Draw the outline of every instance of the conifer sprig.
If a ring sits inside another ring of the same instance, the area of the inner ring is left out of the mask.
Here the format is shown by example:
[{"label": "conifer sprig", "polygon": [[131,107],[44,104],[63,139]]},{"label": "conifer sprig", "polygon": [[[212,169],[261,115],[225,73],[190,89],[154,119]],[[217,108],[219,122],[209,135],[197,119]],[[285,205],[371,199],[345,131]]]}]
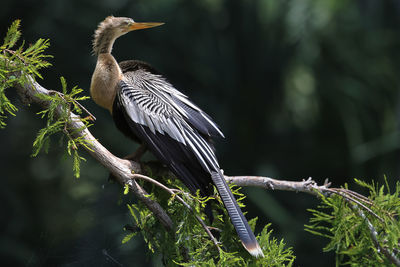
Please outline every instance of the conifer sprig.
[{"label": "conifer sprig", "polygon": [[[310,224],[305,225],[305,229],[312,234],[322,236],[328,239],[329,243],[325,246],[324,251],[335,251],[337,263],[339,265],[347,264],[356,266],[377,266],[378,262],[380,266],[390,266],[392,263],[382,250],[384,249],[398,258],[399,257],[400,237],[400,223],[399,219],[400,211],[400,182],[396,183],[395,191],[391,194],[388,184],[380,186],[374,182],[370,183],[355,179],[355,183],[369,190],[369,196],[370,208],[377,216],[367,212],[361,207],[348,201],[340,195],[334,195],[327,197],[321,195],[322,203],[317,209],[309,209],[313,217],[310,220]],[[377,245],[374,239],[374,237],[379,241]],[[371,234],[371,227],[375,228]],[[372,238],[371,235],[377,235]]]},{"label": "conifer sprig", "polygon": [[[62,77],[60,79],[63,93],[56,91],[51,91],[52,94],[48,95],[38,94],[36,96],[41,99],[48,101],[50,104],[47,108],[37,113],[43,118],[47,119],[46,127],[42,128],[39,132],[33,144],[33,151],[32,156],[35,157],[43,149],[47,154],[50,144],[51,136],[62,131],[67,137],[66,146],[68,155],[73,157],[73,168],[74,174],[78,179],[80,176],[80,162],[86,158],[81,157],[78,152],[78,147],[81,146],[91,150],[90,145],[92,145],[85,139],[74,134],[84,129],[76,129],[72,130],[68,127],[71,119],[71,112],[78,114],[82,114],[84,110],[86,111],[79,102],[80,101],[88,99],[90,97],[78,95],[84,90],[75,86],[68,92],[66,80]],[[89,112],[87,117],[81,119],[84,124],[84,128],[91,127],[90,121],[95,119]]]},{"label": "conifer sprig", "polygon": [[[13,103],[6,97],[6,89],[13,87],[17,83],[23,85],[32,82],[31,78],[42,78],[39,71],[43,68],[51,66],[47,59],[53,57],[44,53],[50,44],[48,39],[40,39],[26,48],[23,40],[20,46],[16,46],[21,36],[20,25],[20,20],[16,20],[10,26],[4,39],[3,43],[0,47],[0,129],[6,126],[5,118],[9,115],[15,116],[17,109]],[[90,98],[86,96],[80,96],[83,90],[75,86],[68,93],[66,80],[61,76],[61,92],[53,91],[49,95],[37,94],[37,97],[49,103],[48,107],[38,113],[44,119],[46,119],[46,126],[40,130],[33,144],[33,151],[32,156],[37,156],[42,149],[46,153],[50,146],[51,136],[59,133],[63,133],[67,136],[66,147],[66,151],[73,159],[73,170],[76,177],[80,176],[80,162],[85,159],[78,154],[78,146],[83,146],[90,150],[90,145],[83,137],[74,137],[77,130],[71,131],[68,126],[71,119],[70,115],[72,111],[80,115],[84,111],[89,115],[85,118],[81,119],[84,123],[86,128],[90,126],[90,120],[96,119],[78,102]]]},{"label": "conifer sprig", "polygon": [[[24,48],[25,42],[16,48],[15,47],[21,36],[20,25],[20,20],[15,20],[9,28],[4,39],[3,43],[0,47],[0,128],[3,128],[7,125],[5,121],[8,115],[15,116],[17,109],[6,96],[5,91],[16,83],[24,84],[29,82],[28,76],[35,78],[37,77],[42,78],[39,71],[41,69],[52,65],[45,59],[53,57],[43,53],[50,45],[49,40],[45,39],[40,39],[26,49]],[[16,73],[22,74],[17,76]]]}]

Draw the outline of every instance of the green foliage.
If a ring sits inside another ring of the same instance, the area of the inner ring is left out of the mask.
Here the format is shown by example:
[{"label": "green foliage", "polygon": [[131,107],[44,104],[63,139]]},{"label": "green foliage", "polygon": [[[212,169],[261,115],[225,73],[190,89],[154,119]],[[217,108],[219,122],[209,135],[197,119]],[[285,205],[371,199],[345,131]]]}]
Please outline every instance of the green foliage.
[{"label": "green foliage", "polygon": [[[39,72],[40,69],[52,65],[44,59],[52,57],[43,53],[49,46],[49,41],[44,39],[40,39],[25,49],[24,42],[17,48],[13,50],[22,34],[19,29],[20,21],[16,20],[12,24],[8,30],[4,42],[0,48],[0,128],[4,128],[6,124],[4,121],[7,114],[15,115],[17,109],[10,101],[5,94],[6,89],[12,87],[17,83],[23,85],[32,82],[31,78],[42,77]],[[36,94],[38,98],[50,103],[47,108],[38,113],[42,119],[46,119],[46,127],[40,130],[33,144],[33,157],[37,156],[41,150],[48,151],[50,144],[50,137],[57,133],[64,132],[67,137],[66,146],[66,150],[67,154],[73,157],[73,170],[76,177],[79,177],[80,171],[80,162],[85,159],[79,155],[78,148],[80,145],[90,149],[90,144],[81,137],[74,137],[76,132],[80,130],[71,131],[68,126],[70,122],[70,117],[71,111],[82,115],[82,108],[78,102],[90,98],[86,96],[78,96],[83,90],[75,86],[68,93],[66,80],[61,76],[62,92],[52,91],[48,95],[44,94]],[[90,126],[87,118],[82,120],[86,127]]]},{"label": "green foliage", "polygon": [[[208,223],[208,220],[202,212],[207,202],[213,206],[215,219],[212,224],[212,232],[219,242],[220,251],[210,239],[191,211],[175,200],[175,195],[171,196],[153,185],[143,184],[151,195],[157,202],[162,204],[175,223],[175,233],[171,234],[162,228],[151,212],[142,203],[127,205],[134,223],[139,229],[151,253],[162,253],[163,263],[168,266],[174,266],[178,264],[184,266],[291,266],[294,260],[291,248],[286,248],[284,242],[271,237],[270,225],[265,226],[257,238],[266,257],[257,259],[249,255],[242,246],[234,228],[230,222],[228,214],[221,203],[212,198],[202,198],[198,195],[192,196],[182,191],[178,194],[193,208],[195,213]],[[182,188],[183,186],[179,181],[173,180],[164,181],[168,186]],[[138,233],[128,233],[122,242],[125,243]],[[257,220],[256,218],[249,222],[253,230]],[[239,194],[236,189],[232,191],[243,199],[243,195]]]},{"label": "green foliage", "polygon": [[[52,135],[62,132],[68,137],[66,143],[67,150],[68,155],[73,157],[73,170],[76,177],[79,178],[80,174],[80,162],[85,159],[78,154],[78,147],[82,146],[90,150],[90,143],[82,137],[74,135],[85,128],[90,126],[89,121],[92,118],[88,117],[80,120],[85,123],[81,129],[71,130],[68,126],[71,121],[71,112],[82,114],[82,108],[78,105],[78,101],[87,100],[90,97],[77,95],[84,90],[74,86],[68,94],[67,85],[65,78],[61,77],[62,93],[53,90],[50,95],[39,94],[35,95],[39,98],[49,102],[51,104],[46,108],[38,113],[42,118],[46,118],[47,122],[45,127],[40,130],[33,144],[33,151],[32,156],[35,157],[42,149],[47,153]],[[61,141],[65,140],[64,139],[62,134]]]},{"label": "green foliage", "polygon": [[44,59],[52,57],[43,53],[49,46],[49,40],[40,39],[26,49],[24,49],[24,42],[17,48],[13,50],[21,35],[19,28],[20,24],[20,20],[15,20],[9,28],[3,43],[0,47],[0,128],[4,128],[6,125],[5,121],[7,114],[15,116],[17,109],[10,101],[5,94],[6,89],[11,87],[16,83],[24,84],[30,82],[28,75],[34,78],[37,77],[42,78],[39,72],[40,69],[52,65]]},{"label": "green foliage", "polygon": [[352,203],[350,205],[342,196],[334,195],[327,197],[321,196],[322,202],[318,210],[309,209],[313,216],[310,220],[311,225],[306,225],[306,230],[313,234],[325,237],[330,240],[323,251],[335,251],[336,257],[337,265],[342,265],[347,264],[357,266],[387,266],[392,264],[376,246],[373,241],[365,217],[360,214],[365,214],[366,217],[376,230],[379,244],[385,249],[391,252],[398,250],[400,237],[400,224],[399,220],[400,208],[400,182],[397,183],[395,192],[392,195],[388,185],[380,186],[373,184],[369,184],[356,179],[356,183],[369,190],[369,199],[371,203],[369,207],[379,218],[358,206]]}]

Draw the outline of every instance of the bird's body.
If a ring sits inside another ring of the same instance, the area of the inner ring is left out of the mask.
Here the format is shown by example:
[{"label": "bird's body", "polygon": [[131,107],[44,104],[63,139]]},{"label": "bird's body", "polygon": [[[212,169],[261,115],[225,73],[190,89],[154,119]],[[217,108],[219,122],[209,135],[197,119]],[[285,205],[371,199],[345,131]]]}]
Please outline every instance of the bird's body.
[{"label": "bird's body", "polygon": [[152,27],[160,25],[155,23],[136,23],[128,18],[119,18],[109,17],[101,23],[96,31],[93,48],[98,58],[91,85],[91,95],[95,102],[111,112],[117,128],[130,138],[144,143],[157,158],[164,164],[193,192],[199,189],[201,194],[206,196],[211,194],[211,184],[215,185],[227,210],[233,224],[245,248],[254,256],[264,256],[248,224],[226,182],[220,168],[212,146],[209,141],[211,137],[223,137],[222,133],[218,127],[207,114],[195,105],[183,94],[177,90],[161,75],[146,63],[133,60],[118,63],[111,54],[112,45],[115,39],[131,30]]}]

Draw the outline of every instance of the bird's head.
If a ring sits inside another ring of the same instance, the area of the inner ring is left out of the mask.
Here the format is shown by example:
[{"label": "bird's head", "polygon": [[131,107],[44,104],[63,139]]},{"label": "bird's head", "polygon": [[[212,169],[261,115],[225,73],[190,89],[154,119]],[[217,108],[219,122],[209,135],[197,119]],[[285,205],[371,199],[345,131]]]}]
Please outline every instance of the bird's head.
[{"label": "bird's head", "polygon": [[165,23],[151,22],[135,22],[133,19],[125,17],[118,17],[108,16],[100,25],[105,24],[102,26],[108,27],[112,29],[114,33],[114,36],[118,38],[118,37],[131,31],[136,30],[150,28],[162,25]]},{"label": "bird's head", "polygon": [[93,49],[96,55],[99,51],[105,44],[113,43],[115,39],[131,31],[155,27],[165,23],[153,22],[135,22],[133,19],[125,17],[116,17],[110,16],[103,20],[99,25],[94,35],[93,45]]}]

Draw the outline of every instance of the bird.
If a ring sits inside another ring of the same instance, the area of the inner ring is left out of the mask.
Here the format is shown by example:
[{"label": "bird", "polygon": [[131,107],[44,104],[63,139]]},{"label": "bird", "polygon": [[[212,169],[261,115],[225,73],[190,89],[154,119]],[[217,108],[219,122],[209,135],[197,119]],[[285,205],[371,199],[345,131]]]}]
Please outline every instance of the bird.
[{"label": "bird", "polygon": [[147,63],[137,60],[129,60],[118,63],[111,53],[115,40],[121,36],[131,31],[159,26],[165,23],[153,22],[135,22],[132,18],[108,16],[105,20],[100,23],[95,31],[93,41],[93,53],[97,58],[96,66],[91,79],[90,91],[93,101],[110,112],[117,128],[126,136],[145,145],[161,163],[167,166],[184,184],[194,194],[198,189],[201,195],[208,196],[212,194],[212,184],[216,187],[233,225],[245,249],[254,257],[265,257],[248,223],[225,180],[214,150],[212,138],[224,137],[223,133],[211,117],[196,105],[184,94],[176,89],[166,78]]}]

